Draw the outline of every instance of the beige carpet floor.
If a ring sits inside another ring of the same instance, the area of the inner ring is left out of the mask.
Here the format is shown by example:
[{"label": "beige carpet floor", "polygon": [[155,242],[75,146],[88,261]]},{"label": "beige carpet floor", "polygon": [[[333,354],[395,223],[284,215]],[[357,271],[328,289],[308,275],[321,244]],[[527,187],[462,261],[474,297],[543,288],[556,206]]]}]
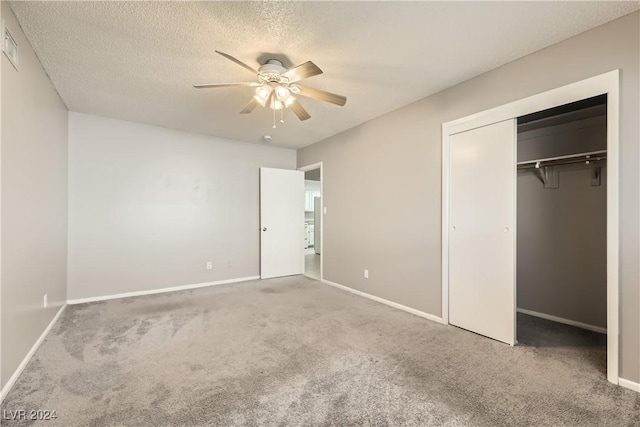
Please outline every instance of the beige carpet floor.
[{"label": "beige carpet floor", "polygon": [[605,353],[602,336],[523,316],[519,320],[521,346],[511,347],[451,326],[441,325],[322,284],[302,276],[284,278],[78,305],[68,307],[3,403],[3,411],[56,410],[56,420],[35,422],[3,421],[3,426],[31,425],[46,426],[328,426],[636,426],[640,425],[640,394],[608,383],[604,373]]}]

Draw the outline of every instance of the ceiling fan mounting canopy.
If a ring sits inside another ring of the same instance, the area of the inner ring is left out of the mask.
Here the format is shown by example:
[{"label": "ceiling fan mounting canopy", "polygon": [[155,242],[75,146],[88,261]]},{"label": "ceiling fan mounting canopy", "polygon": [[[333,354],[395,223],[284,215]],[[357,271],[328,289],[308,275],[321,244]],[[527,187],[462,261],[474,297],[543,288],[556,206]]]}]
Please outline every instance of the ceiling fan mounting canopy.
[{"label": "ceiling fan mounting canopy", "polygon": [[301,120],[306,120],[311,117],[292,94],[295,94],[344,106],[346,102],[346,97],[328,92],[295,84],[299,81],[322,73],[322,70],[310,61],[286,70],[282,61],[275,59],[269,59],[257,70],[252,67],[225,53],[218,51],[215,52],[232,61],[255,74],[258,82],[248,82],[205,84],[194,85],[195,88],[237,87],[235,86],[256,87],[255,95],[240,113],[245,114],[250,113],[257,105],[268,106],[275,111],[288,108]]},{"label": "ceiling fan mounting canopy", "polygon": [[264,68],[266,73],[266,67],[272,67],[274,70],[274,72],[282,73],[286,71],[284,65],[280,60],[276,59],[268,59],[259,69],[260,73],[261,71],[262,73]]}]

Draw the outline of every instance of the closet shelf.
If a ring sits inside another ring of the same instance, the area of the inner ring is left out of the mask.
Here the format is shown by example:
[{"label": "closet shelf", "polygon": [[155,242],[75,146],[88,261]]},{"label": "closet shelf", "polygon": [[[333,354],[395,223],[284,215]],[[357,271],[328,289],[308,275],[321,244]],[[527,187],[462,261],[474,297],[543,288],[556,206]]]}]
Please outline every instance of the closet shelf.
[{"label": "closet shelf", "polygon": [[601,151],[596,151],[580,153],[569,155],[546,158],[517,162],[517,170],[538,169],[550,166],[556,166],[570,164],[583,163],[590,164],[597,161],[606,160],[607,154],[607,150],[599,150]]}]

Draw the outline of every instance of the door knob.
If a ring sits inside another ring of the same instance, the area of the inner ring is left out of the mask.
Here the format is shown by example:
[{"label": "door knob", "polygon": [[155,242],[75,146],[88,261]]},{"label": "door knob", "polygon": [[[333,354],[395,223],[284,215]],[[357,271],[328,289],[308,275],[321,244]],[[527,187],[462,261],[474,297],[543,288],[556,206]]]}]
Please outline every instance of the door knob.
[{"label": "door knob", "polygon": [[267,229],[268,228],[264,227],[263,226],[262,231],[267,231]]}]

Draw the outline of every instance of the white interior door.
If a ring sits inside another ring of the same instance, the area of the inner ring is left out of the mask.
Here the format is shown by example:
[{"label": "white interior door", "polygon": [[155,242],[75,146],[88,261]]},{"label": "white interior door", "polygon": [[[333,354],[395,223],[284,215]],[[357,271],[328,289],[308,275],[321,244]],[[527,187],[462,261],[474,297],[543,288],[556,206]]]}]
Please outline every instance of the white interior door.
[{"label": "white interior door", "polygon": [[304,261],[302,248],[304,241],[304,205],[305,201],[304,172],[300,171],[266,168],[260,168],[260,189],[261,259],[261,279],[300,274],[304,273]]},{"label": "white interior door", "polygon": [[456,134],[450,137],[449,262],[449,323],[512,345],[516,339],[515,268],[516,158],[516,119],[505,121]]}]

